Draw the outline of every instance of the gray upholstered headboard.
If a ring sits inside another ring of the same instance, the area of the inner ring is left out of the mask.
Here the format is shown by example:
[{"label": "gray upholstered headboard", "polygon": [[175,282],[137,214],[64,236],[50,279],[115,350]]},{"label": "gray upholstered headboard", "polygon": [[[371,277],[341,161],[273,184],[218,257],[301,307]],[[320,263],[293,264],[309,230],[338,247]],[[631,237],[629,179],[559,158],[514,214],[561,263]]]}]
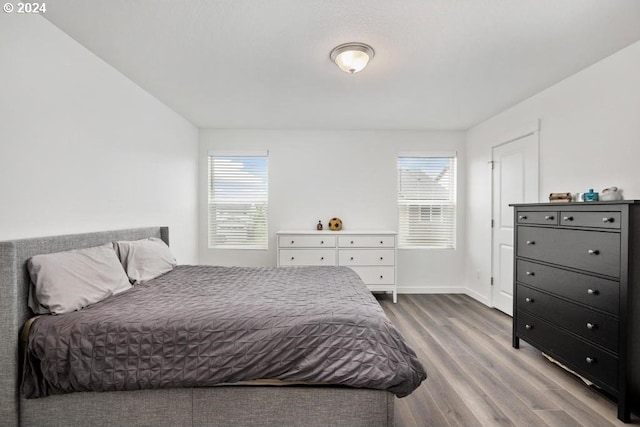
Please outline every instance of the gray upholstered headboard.
[{"label": "gray upholstered headboard", "polygon": [[0,403],[0,420],[7,421],[11,425],[19,425],[19,366],[19,335],[21,327],[32,314],[27,304],[28,290],[30,281],[26,265],[28,259],[35,255],[96,246],[116,240],[135,240],[150,237],[157,237],[169,244],[169,227],[147,227],[140,228],[26,239],[0,242]]}]

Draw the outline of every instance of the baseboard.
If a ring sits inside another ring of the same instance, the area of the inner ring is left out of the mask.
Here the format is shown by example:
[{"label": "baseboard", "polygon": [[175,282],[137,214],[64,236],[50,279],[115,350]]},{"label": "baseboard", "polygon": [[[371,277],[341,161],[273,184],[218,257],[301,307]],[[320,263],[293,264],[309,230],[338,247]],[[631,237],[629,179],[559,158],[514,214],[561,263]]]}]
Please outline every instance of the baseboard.
[{"label": "baseboard", "polygon": [[486,296],[478,293],[466,287],[465,294],[472,298],[489,307],[493,307],[490,304],[489,298]]},{"label": "baseboard", "polygon": [[398,286],[398,294],[466,294],[466,289],[462,287],[442,287],[420,286],[410,287]]},{"label": "baseboard", "polygon": [[489,298],[468,288],[462,287],[443,287],[421,286],[398,286],[398,294],[464,294],[491,308]]}]

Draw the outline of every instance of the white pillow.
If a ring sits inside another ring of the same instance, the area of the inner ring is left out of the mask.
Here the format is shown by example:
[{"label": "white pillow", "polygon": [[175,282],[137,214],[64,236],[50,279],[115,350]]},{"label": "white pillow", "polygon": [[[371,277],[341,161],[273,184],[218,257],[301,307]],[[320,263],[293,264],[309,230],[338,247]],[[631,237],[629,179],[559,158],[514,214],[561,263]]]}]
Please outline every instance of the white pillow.
[{"label": "white pillow", "polygon": [[27,265],[31,280],[29,300],[29,306],[36,314],[61,314],[75,311],[132,287],[125,273],[111,244],[106,244],[101,246],[42,255],[36,255],[29,259]]},{"label": "white pillow", "polygon": [[171,252],[169,248],[161,239],[155,238],[149,238],[135,241],[118,241],[114,243],[119,259],[123,266],[130,281],[135,284],[150,280],[170,271],[177,265],[176,258]]}]

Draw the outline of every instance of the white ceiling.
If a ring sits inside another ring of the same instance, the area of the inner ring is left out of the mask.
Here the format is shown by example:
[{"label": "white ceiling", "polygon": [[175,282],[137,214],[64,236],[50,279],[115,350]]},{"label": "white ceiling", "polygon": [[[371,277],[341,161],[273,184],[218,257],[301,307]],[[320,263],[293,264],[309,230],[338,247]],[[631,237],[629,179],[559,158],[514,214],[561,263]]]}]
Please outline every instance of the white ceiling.
[{"label": "white ceiling", "polygon": [[[640,39],[640,0],[192,0],[48,0],[45,17],[112,66],[199,127],[228,128],[351,129],[467,129]],[[334,46],[351,40],[370,44],[377,54],[364,71],[354,75],[343,74],[328,58]]]}]

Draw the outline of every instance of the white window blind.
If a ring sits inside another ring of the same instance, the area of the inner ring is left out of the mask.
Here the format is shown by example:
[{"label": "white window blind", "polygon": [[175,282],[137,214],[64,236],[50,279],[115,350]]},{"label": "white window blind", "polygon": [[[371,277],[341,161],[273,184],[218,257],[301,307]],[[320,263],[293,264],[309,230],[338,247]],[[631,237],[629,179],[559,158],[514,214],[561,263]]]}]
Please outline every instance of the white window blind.
[{"label": "white window blind", "polygon": [[455,153],[431,155],[427,154],[423,156],[413,155],[398,155],[398,198],[399,220],[399,248],[433,248],[454,249],[456,237],[456,158]]},{"label": "white window blind", "polygon": [[209,153],[209,184],[208,188],[209,226],[209,248],[231,248],[268,249],[268,158],[266,154],[238,155]]}]

